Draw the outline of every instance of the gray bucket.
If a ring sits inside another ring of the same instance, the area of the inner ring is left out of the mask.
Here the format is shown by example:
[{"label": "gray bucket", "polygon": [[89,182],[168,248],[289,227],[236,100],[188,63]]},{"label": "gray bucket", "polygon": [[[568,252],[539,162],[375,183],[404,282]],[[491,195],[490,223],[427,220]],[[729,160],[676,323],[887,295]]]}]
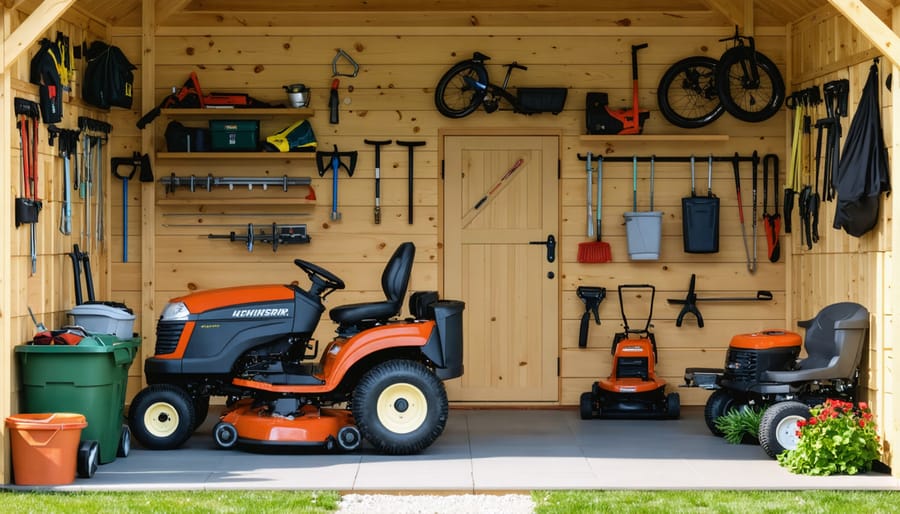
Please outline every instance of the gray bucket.
[{"label": "gray bucket", "polygon": [[633,212],[624,213],[626,229],[628,253],[631,260],[658,260],[660,255],[662,217],[664,212],[658,211],[653,211],[653,200],[655,165],[655,159],[651,156],[650,187],[650,210],[646,212],[637,212],[637,159],[636,155],[633,159]]}]

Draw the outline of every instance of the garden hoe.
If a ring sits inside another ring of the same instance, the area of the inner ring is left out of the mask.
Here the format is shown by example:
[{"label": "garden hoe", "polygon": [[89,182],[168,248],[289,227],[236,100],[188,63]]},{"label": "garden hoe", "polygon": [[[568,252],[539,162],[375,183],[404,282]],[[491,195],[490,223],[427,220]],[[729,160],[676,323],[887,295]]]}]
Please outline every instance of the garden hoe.
[{"label": "garden hoe", "polygon": [[[332,221],[338,221],[342,218],[338,208],[338,177],[340,168],[344,168],[347,172],[348,176],[352,177],[355,169],[358,155],[357,151],[340,152],[335,144],[333,152],[316,152],[316,159],[319,177],[323,177],[330,168],[333,174],[333,196],[331,217]],[[342,161],[343,157],[349,159],[349,163]]]}]

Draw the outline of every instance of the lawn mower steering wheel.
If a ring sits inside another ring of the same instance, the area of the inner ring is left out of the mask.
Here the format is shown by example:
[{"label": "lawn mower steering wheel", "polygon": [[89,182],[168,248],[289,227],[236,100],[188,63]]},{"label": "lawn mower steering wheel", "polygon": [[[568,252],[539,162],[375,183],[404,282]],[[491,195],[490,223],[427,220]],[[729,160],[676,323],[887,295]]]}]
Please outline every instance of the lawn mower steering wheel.
[{"label": "lawn mower steering wheel", "polygon": [[299,259],[295,259],[294,262],[299,268],[306,272],[313,285],[309,292],[318,296],[324,291],[329,290],[323,297],[335,290],[344,289],[345,285],[344,281],[332,273],[314,264],[304,260]]}]

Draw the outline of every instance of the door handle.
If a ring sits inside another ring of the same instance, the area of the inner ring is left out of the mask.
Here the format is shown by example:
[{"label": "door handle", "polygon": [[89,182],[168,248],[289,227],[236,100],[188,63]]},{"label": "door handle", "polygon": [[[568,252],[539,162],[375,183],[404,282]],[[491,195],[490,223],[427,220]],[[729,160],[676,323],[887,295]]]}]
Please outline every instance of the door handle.
[{"label": "door handle", "polygon": [[528,244],[535,245],[546,245],[547,249],[547,261],[551,263],[555,261],[556,240],[554,236],[552,234],[548,235],[548,236],[546,241],[532,241]]}]

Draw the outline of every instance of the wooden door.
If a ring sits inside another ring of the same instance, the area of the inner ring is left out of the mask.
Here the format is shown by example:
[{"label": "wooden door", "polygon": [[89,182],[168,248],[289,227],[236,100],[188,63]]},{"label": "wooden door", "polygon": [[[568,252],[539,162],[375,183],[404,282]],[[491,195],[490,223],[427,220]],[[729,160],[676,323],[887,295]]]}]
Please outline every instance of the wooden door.
[{"label": "wooden door", "polygon": [[[538,402],[558,400],[558,357],[559,309],[558,246],[552,263],[548,259],[548,245],[529,244],[558,237],[558,136],[451,136],[444,137],[443,252],[444,297],[465,300],[464,329],[464,376],[446,383],[451,400],[471,402]],[[514,171],[504,177],[520,158],[523,163]]]}]

